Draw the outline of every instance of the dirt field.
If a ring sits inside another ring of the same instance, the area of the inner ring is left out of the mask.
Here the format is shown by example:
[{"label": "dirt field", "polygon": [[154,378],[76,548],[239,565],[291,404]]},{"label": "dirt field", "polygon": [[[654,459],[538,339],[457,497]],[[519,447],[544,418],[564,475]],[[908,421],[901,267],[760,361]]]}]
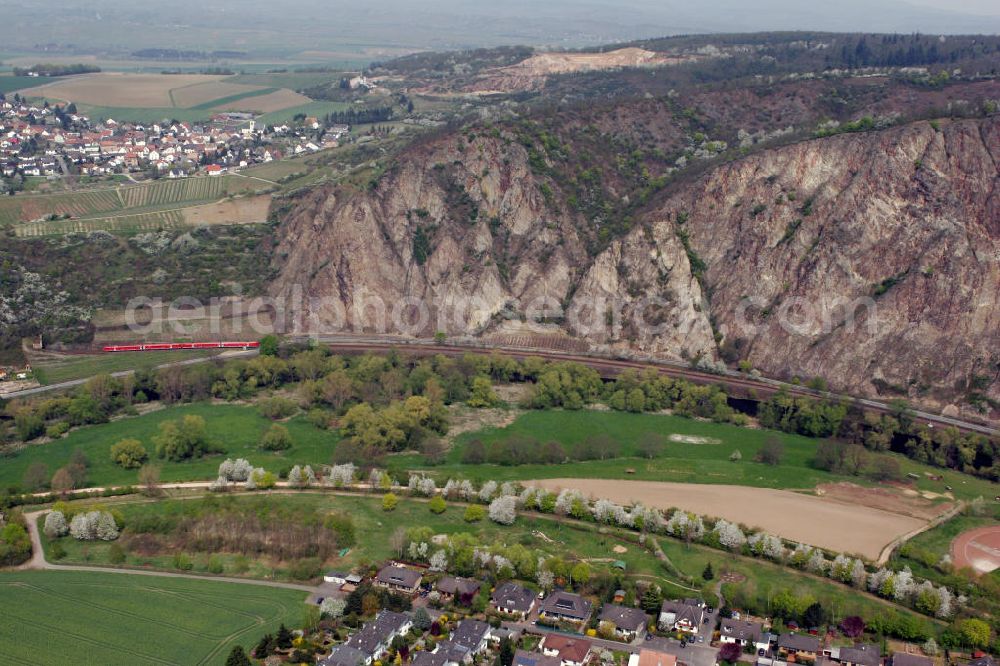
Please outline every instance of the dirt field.
[{"label": "dirt field", "polygon": [[953,508],[953,503],[931,501],[931,499],[889,488],[876,488],[864,487],[848,482],[821,484],[817,489],[817,494],[829,499],[849,504],[861,504],[865,506],[929,521]]},{"label": "dirt field", "polygon": [[952,561],[957,568],[970,567],[981,573],[988,573],[1000,568],[1000,527],[992,526],[967,531],[956,537],[952,543],[951,550]]},{"label": "dirt field", "polygon": [[308,97],[288,89],[281,89],[271,93],[254,96],[213,107],[217,111],[239,111],[259,113],[270,113],[305,104],[311,101]]},{"label": "dirt field", "polygon": [[524,483],[550,489],[575,488],[586,494],[620,503],[638,502],[661,509],[678,508],[704,515],[718,517],[761,529],[782,537],[839,552],[861,554],[873,560],[878,558],[883,547],[900,537],[924,525],[927,521],[858,504],[851,505],[825,498],[779,490],[736,486],[591,479],[549,479]]},{"label": "dirt field", "polygon": [[193,206],[182,209],[185,223],[192,226],[205,225],[236,224],[251,224],[262,223],[266,221],[271,200],[271,196],[264,196],[244,197],[198,206]]},{"label": "dirt field", "polygon": [[[95,74],[71,77],[43,86],[31,89],[30,95],[43,96],[99,106],[143,108],[148,107],[173,107],[170,90],[220,81],[222,76],[198,75],[131,74],[103,72]],[[225,93],[213,97],[223,97]]]},{"label": "dirt field", "polygon": [[187,108],[194,107],[227,97],[249,93],[263,88],[260,86],[223,82],[216,80],[208,80],[191,85],[173,86],[171,92],[173,102],[172,106]]}]

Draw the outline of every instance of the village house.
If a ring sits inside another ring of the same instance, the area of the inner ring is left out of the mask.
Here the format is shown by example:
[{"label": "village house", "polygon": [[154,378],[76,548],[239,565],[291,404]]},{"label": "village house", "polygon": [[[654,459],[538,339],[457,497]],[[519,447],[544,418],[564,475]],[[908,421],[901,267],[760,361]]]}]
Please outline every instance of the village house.
[{"label": "village house", "polygon": [[851,647],[840,647],[836,654],[827,655],[840,662],[844,666],[881,666],[881,654],[880,649],[877,645],[869,644],[861,644]]},{"label": "village house", "polygon": [[509,582],[504,582],[496,587],[491,598],[491,606],[500,613],[518,616],[523,620],[533,609],[536,598],[533,592],[519,585]]},{"label": "village house", "polygon": [[448,655],[443,651],[436,649],[434,652],[423,650],[416,652],[411,659],[410,666],[447,666]]},{"label": "village house", "polygon": [[796,662],[807,661],[814,662],[819,654],[820,650],[820,642],[818,638],[807,634],[789,633],[780,635],[777,643],[778,653],[779,657],[787,661],[791,656]]},{"label": "village house", "polygon": [[628,662],[628,666],[677,666],[677,659],[675,655],[652,649],[642,648],[638,654],[631,654]]},{"label": "village house", "polygon": [[582,666],[588,659],[592,645],[591,641],[582,638],[557,634],[546,634],[538,645],[544,656],[559,658],[561,666]]},{"label": "village house", "polygon": [[645,632],[648,620],[646,613],[640,609],[611,604],[605,604],[599,616],[600,622],[609,622],[614,625],[616,635],[626,640],[632,640],[641,632]]},{"label": "village house", "polygon": [[535,652],[531,652],[520,649],[517,649],[511,666],[561,666],[561,660],[557,657],[551,657]]},{"label": "village house", "polygon": [[463,647],[473,656],[482,652],[487,648],[491,632],[491,628],[489,624],[478,620],[466,619],[461,621],[451,635],[451,641],[456,644]]},{"label": "village house", "polygon": [[891,658],[889,666],[934,666],[934,661],[931,657],[900,652],[894,652]]},{"label": "village house", "polygon": [[579,595],[563,591],[554,591],[540,603],[540,617],[571,622],[585,622],[590,618],[593,607],[592,603]]},{"label": "village house", "polygon": [[757,651],[769,649],[770,639],[770,634],[766,634],[761,623],[731,618],[722,618],[720,625],[720,643],[736,643],[745,648],[752,647]]},{"label": "village house", "polygon": [[658,619],[658,626],[664,630],[681,631],[687,633],[698,634],[704,622],[705,614],[703,604],[696,600],[688,599],[683,601],[666,600],[662,604]]},{"label": "village house", "polygon": [[472,579],[450,576],[443,576],[436,584],[435,589],[440,593],[443,600],[456,600],[468,605],[477,594],[481,586],[480,582]]},{"label": "village house", "polygon": [[411,595],[416,593],[422,579],[422,574],[416,570],[396,565],[389,565],[380,569],[374,581],[377,586]]},{"label": "village house", "polygon": [[323,666],[368,666],[386,651],[395,637],[407,633],[412,626],[412,622],[406,614],[383,610],[374,620],[368,623],[345,643],[334,648],[332,654],[319,663]]}]

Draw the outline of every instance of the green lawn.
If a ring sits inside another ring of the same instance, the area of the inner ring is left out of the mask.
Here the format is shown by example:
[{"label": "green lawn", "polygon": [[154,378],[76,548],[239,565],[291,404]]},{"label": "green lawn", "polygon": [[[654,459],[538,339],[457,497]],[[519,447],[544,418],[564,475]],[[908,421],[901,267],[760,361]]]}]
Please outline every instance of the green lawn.
[{"label": "green lawn", "polygon": [[[444,465],[428,468],[419,456],[399,456],[391,459],[391,465],[398,470],[424,467],[442,478],[457,476],[476,480],[487,479],[508,480],[569,477],[638,479],[642,480],[728,484],[787,489],[809,489],[820,483],[843,480],[868,485],[864,479],[833,474],[816,469],[811,464],[819,440],[767,430],[744,428],[675,416],[616,412],[547,410],[524,413],[506,428],[489,428],[459,436]],[[647,433],[658,433],[667,437],[672,434],[702,437],[718,443],[696,444],[667,441],[661,455],[653,460],[631,457],[553,465],[498,466],[461,464],[464,448],[471,439],[479,439],[486,445],[515,435],[533,437],[541,443],[556,439],[569,453],[590,435],[605,434],[619,442],[623,456],[636,456],[636,442]],[[976,477],[922,465],[895,454],[891,454],[900,462],[903,472],[914,472],[922,477],[915,485],[922,490],[945,492],[945,485],[951,485],[957,498],[970,499],[980,496],[990,498],[997,494],[997,485]],[[777,437],[785,447],[781,465],[773,466],[753,462],[756,453],[767,439]],[[932,481],[923,476],[924,471],[942,475],[943,481]],[[730,462],[729,457],[737,449],[743,454],[741,462]]]},{"label": "green lawn", "polygon": [[224,664],[232,645],[240,644],[249,650],[265,632],[274,632],[282,622],[294,626],[302,621],[304,596],[302,592],[212,581],[154,578],[145,576],[83,572],[43,571],[0,574],[0,605],[4,610],[4,621],[0,623],[0,644],[4,645],[5,664],[71,663],[85,665]]},{"label": "green lawn", "polygon": [[148,123],[160,122],[166,120],[176,120],[182,122],[190,122],[207,121],[213,113],[210,109],[163,107],[134,108],[128,107],[107,107],[78,104],[78,110],[92,119],[113,119],[120,122],[125,121]]},{"label": "green lawn", "polygon": [[[463,521],[464,505],[451,503],[442,515],[430,513],[427,503],[402,496],[395,512],[382,511],[380,496],[342,496],[313,492],[293,495],[246,496],[233,498],[239,502],[264,502],[284,505],[306,515],[313,511],[322,513],[335,510],[350,513],[355,523],[358,542],[343,558],[333,558],[325,563],[328,568],[345,569],[381,562],[396,556],[390,543],[390,536],[401,527],[428,526],[437,534],[470,533],[482,544],[521,544],[541,554],[589,560],[594,571],[609,570],[611,561],[621,559],[627,564],[627,575],[649,580],[653,579],[666,588],[668,595],[689,595],[702,587],[701,573],[709,561],[717,575],[730,570],[751,579],[759,592],[790,590],[801,596],[811,596],[841,616],[855,613],[868,616],[893,606],[838,584],[764,561],[734,556],[702,546],[689,546],[665,536],[655,537],[674,567],[695,582],[686,584],[647,548],[636,542],[638,534],[626,530],[560,521],[553,517],[519,516],[514,526],[502,526],[486,520],[471,524]],[[68,554],[61,562],[107,565],[109,544],[77,542],[68,537],[60,540]],[[200,501],[193,499],[115,505],[127,521],[148,516],[168,516],[180,510],[182,503]],[[235,556],[219,554],[226,567],[225,573],[259,577],[288,578],[280,564],[251,562],[248,570],[233,570]],[[171,569],[172,553],[153,557],[128,554],[127,565]],[[207,555],[191,554],[195,572],[207,571]],[[626,547],[626,553],[613,552],[617,544]]]},{"label": "green lawn", "polygon": [[[261,435],[272,423],[258,414],[253,406],[201,403],[169,408],[96,426],[77,429],[62,439],[43,445],[30,446],[0,463],[0,486],[19,484],[28,466],[35,462],[45,463],[51,472],[66,464],[74,449],[81,448],[90,459],[88,482],[92,485],[114,484],[119,485],[136,483],[136,471],[123,469],[111,462],[109,451],[112,444],[124,438],[138,438],[156,462],[162,465],[161,481],[211,480],[216,477],[219,463],[227,457],[245,457],[252,463],[275,472],[298,463],[315,465],[328,462],[336,440],[336,434],[318,429],[305,421],[303,417],[296,417],[285,423],[295,443],[290,450],[279,453],[262,451],[256,448]],[[224,449],[226,453],[180,463],[157,461],[153,453],[155,447],[152,441],[161,422],[179,418],[188,414],[200,415],[206,420],[208,437]]]},{"label": "green lawn", "polygon": [[52,82],[52,79],[43,77],[30,77],[24,76],[2,75],[0,78],[0,93],[8,93],[19,90],[41,86]]},{"label": "green lawn", "polygon": [[196,358],[207,358],[218,354],[218,351],[190,350],[111,354],[68,356],[62,359],[45,358],[32,366],[37,378],[42,384],[50,384],[89,377],[100,374],[129,370],[145,370],[167,363],[183,361]]}]

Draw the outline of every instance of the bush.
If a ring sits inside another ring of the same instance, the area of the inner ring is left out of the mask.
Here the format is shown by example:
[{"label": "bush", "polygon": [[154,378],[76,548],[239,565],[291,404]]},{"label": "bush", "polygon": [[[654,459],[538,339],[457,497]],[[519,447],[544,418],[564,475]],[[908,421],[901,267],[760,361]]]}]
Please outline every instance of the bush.
[{"label": "bush", "polygon": [[46,436],[52,439],[56,439],[60,438],[70,430],[70,424],[64,421],[58,421],[46,427]]},{"label": "bush", "polygon": [[189,571],[193,569],[193,562],[190,557],[183,553],[176,553],[172,559],[172,564],[173,568],[184,571]]},{"label": "bush", "polygon": [[124,439],[112,445],[110,450],[112,462],[126,469],[138,469],[149,458],[146,449],[142,446],[141,442],[135,439]]},{"label": "bush", "polygon": [[109,563],[117,565],[125,562],[126,558],[126,553],[120,544],[114,542],[109,549],[108,554],[108,559]]},{"label": "bush", "polygon": [[293,562],[289,570],[289,575],[296,580],[308,580],[319,575],[321,570],[322,562],[317,558],[302,558]]},{"label": "bush", "polygon": [[446,509],[446,503],[443,497],[439,495],[435,495],[429,502],[429,508],[432,513],[437,514],[442,514]]},{"label": "bush", "polygon": [[298,406],[294,401],[280,396],[276,396],[261,401],[257,407],[261,415],[272,420],[278,420],[286,418],[294,414],[298,411]]},{"label": "bush", "polygon": [[486,516],[486,511],[484,507],[479,505],[469,505],[466,509],[464,515],[464,520],[467,522],[478,522],[483,520]]},{"label": "bush", "polygon": [[49,553],[49,559],[58,561],[66,557],[67,553],[65,549],[61,543],[55,542],[50,546]]},{"label": "bush", "polygon": [[274,423],[262,436],[260,442],[260,448],[270,451],[283,451],[292,447],[292,439],[286,427]]},{"label": "bush", "polygon": [[382,507],[384,511],[394,511],[398,504],[398,497],[393,493],[386,493],[383,497],[382,503]]}]

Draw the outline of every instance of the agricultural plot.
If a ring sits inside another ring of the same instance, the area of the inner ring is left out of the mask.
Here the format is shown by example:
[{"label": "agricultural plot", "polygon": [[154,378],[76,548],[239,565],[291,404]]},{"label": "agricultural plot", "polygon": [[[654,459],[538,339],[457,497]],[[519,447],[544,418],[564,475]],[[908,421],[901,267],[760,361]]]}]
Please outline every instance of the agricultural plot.
[{"label": "agricultural plot", "polygon": [[82,217],[113,212],[123,208],[122,202],[113,188],[73,193],[63,193],[47,195],[30,195],[0,198],[0,225],[38,220],[49,215]]},{"label": "agricultural plot", "polygon": [[235,185],[234,190],[239,189],[239,184],[229,177],[198,177],[172,180],[161,180],[151,183],[121,189],[121,195],[125,207],[129,209],[161,206],[189,202],[197,202],[217,200],[230,193],[228,186]]},{"label": "agricultural plot", "polygon": [[159,211],[95,218],[54,220],[19,225],[15,227],[15,234],[20,237],[33,237],[74,233],[87,233],[97,231],[120,232],[133,232],[167,230],[189,226],[182,209]]},{"label": "agricultural plot", "polygon": [[31,360],[33,370],[39,382],[46,385],[90,377],[99,374],[131,370],[139,370],[150,369],[163,364],[213,356],[219,353],[214,351],[182,350],[178,351],[146,352],[139,354],[58,355],[54,354],[45,354]]},{"label": "agricultural plot", "polygon": [[145,665],[180,664],[223,664],[231,648],[238,643],[249,649],[263,633],[275,631],[282,622],[293,626],[301,620],[304,597],[303,592],[221,582],[90,572],[39,571],[0,574],[0,607],[4,608],[5,621],[0,624],[0,637],[6,664],[63,663],[69,654],[74,664],[101,666],[114,664]]}]

